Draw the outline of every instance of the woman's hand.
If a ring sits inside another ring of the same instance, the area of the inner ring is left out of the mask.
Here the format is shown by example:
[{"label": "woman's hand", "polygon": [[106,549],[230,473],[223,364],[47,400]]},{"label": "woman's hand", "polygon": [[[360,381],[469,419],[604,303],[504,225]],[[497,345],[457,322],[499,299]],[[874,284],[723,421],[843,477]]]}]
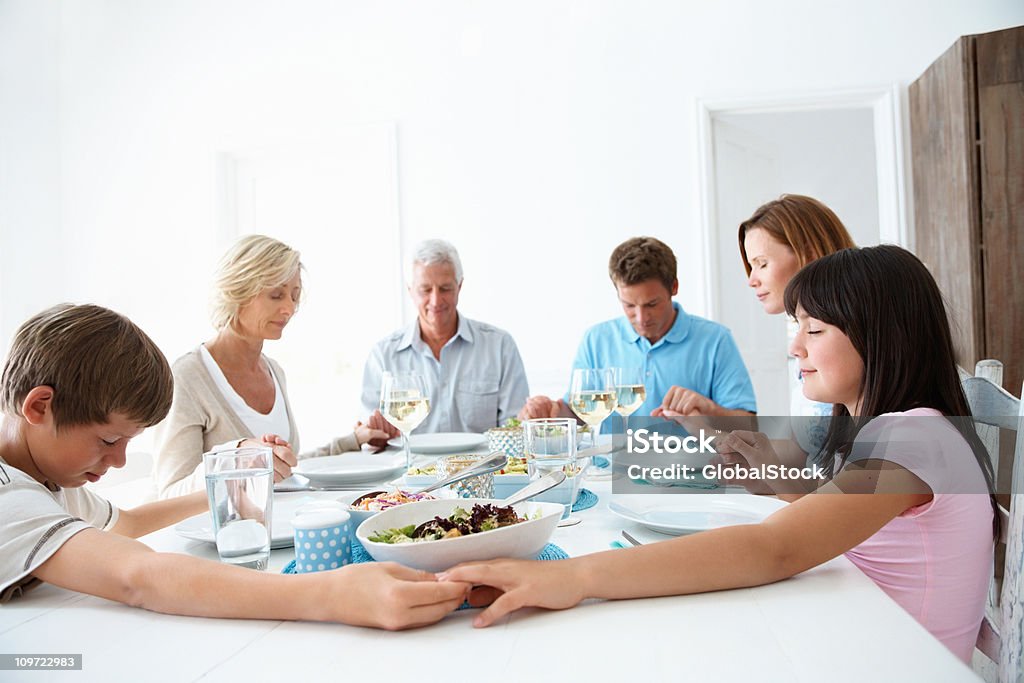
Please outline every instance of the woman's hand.
[{"label": "woman's hand", "polygon": [[476,586],[470,596],[470,604],[474,606],[491,605],[475,617],[473,623],[474,627],[486,627],[507,614],[520,608],[532,606],[550,609],[565,609],[575,606],[585,597],[579,577],[570,561],[549,562],[514,560],[499,560],[480,563],[471,563],[460,565],[438,575],[439,580],[445,582],[452,581],[465,582]]},{"label": "woman's hand", "polygon": [[289,442],[274,434],[264,434],[259,441],[252,439],[246,439],[238,446],[270,447],[273,453],[274,481],[277,483],[291,476],[293,467],[297,464],[297,459],[292,450]]},{"label": "woman's hand", "polygon": [[385,446],[387,441],[392,438],[390,434],[382,429],[373,427],[360,421],[358,421],[352,428],[359,446],[368,443],[372,445],[377,445],[383,442]]},{"label": "woman's hand", "polygon": [[373,414],[368,417],[367,425],[370,429],[382,431],[385,435],[383,438],[372,438],[369,442],[371,446],[382,448],[387,446],[387,442],[390,438],[394,438],[400,436],[400,431],[385,419],[379,410],[375,410]]}]

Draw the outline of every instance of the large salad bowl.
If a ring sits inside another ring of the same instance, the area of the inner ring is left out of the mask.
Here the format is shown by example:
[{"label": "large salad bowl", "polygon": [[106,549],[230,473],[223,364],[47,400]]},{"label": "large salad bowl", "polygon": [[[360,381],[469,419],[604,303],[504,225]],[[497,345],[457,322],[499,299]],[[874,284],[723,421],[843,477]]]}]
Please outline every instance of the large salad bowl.
[{"label": "large salad bowl", "polygon": [[356,532],[357,538],[371,556],[378,561],[393,561],[412,568],[433,572],[442,571],[463,562],[495,559],[504,557],[526,559],[536,557],[549,541],[566,507],[562,504],[526,501],[513,506],[516,514],[528,520],[511,525],[458,537],[425,541],[398,543],[375,542],[368,539],[386,530],[421,524],[438,516],[448,518],[458,506],[469,511],[474,504],[500,505],[501,500],[464,498],[434,500],[411,503],[384,510],[361,523]]}]

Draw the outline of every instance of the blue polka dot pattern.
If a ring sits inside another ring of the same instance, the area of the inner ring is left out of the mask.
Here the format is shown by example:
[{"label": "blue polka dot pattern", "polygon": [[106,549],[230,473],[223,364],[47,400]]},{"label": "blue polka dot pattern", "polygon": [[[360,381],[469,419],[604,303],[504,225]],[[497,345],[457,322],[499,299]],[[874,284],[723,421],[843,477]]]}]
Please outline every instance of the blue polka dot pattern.
[{"label": "blue polka dot pattern", "polygon": [[353,562],[353,550],[347,526],[333,526],[317,529],[295,529],[295,559],[288,565],[294,568],[291,573],[302,573],[335,569]]}]

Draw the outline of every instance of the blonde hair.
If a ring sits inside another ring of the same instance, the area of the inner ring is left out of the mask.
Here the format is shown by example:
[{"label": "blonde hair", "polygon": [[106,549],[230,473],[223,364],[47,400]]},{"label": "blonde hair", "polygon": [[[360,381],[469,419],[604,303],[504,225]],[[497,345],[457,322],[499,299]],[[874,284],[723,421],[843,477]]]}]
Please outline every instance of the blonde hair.
[{"label": "blonde hair", "polygon": [[286,283],[302,270],[302,265],[299,252],[278,240],[262,235],[249,235],[241,238],[224,254],[217,268],[211,305],[211,320],[217,331],[231,326],[236,320],[241,307],[249,302],[266,288],[277,287]]},{"label": "blonde hair", "polygon": [[168,412],[172,402],[173,382],[171,370],[163,354],[149,337],[126,317],[100,306],[62,304],[40,312],[21,325],[16,333],[4,367],[0,389],[0,407],[9,416],[21,416],[21,404],[32,388],[49,385],[54,391],[52,409],[56,428],[109,422],[111,414],[117,413],[143,426],[151,426],[161,421]]}]

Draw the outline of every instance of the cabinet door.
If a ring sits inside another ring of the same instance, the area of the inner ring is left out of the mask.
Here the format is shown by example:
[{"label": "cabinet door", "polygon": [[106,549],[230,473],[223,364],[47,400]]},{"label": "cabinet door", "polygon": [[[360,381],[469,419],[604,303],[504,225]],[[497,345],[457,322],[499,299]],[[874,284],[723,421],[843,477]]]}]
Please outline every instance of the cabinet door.
[{"label": "cabinet door", "polygon": [[916,251],[936,278],[949,306],[958,361],[963,368],[972,368],[984,352],[984,311],[982,294],[978,187],[977,183],[976,110],[972,36],[961,38],[926,70],[909,88]]},{"label": "cabinet door", "polygon": [[975,36],[976,71],[978,100],[978,125],[980,144],[981,232],[985,330],[984,355],[1004,362],[1004,388],[1016,394],[1024,381],[1024,26],[1001,31]]}]

